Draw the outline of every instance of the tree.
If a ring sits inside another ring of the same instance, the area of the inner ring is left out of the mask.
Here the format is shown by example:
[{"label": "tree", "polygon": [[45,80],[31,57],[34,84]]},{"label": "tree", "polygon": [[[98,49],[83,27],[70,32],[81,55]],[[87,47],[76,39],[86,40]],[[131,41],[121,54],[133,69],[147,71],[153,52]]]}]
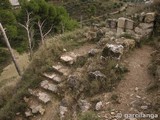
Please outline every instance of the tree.
[{"label": "tree", "polygon": [[17,28],[16,24],[17,24],[16,18],[13,13],[14,12],[12,12],[8,10],[0,10],[0,20],[4,27],[8,29],[5,29],[8,31],[6,31],[8,35],[8,36],[10,39],[14,39],[17,35]]},{"label": "tree", "polygon": [[26,17],[27,15],[26,20],[24,24],[19,23],[19,25],[20,25],[26,30],[28,39],[29,47],[30,55],[30,59],[32,59],[33,50],[32,41],[31,37],[32,39],[31,34],[31,28],[32,30],[31,22],[32,20],[30,16],[31,16],[31,12],[30,14],[26,9]]},{"label": "tree", "polygon": [[9,42],[8,38],[3,27],[1,23],[0,24],[0,29],[2,33],[7,46],[11,54],[12,59],[17,71],[20,77],[22,74],[19,67],[17,63],[14,55],[12,51],[12,49]]},{"label": "tree", "polygon": [[0,0],[0,9],[4,9],[2,10],[7,9],[11,9],[11,5],[9,1],[10,0]]},{"label": "tree", "polygon": [[36,39],[41,39],[41,43],[44,44],[45,44],[45,40],[44,40],[46,36],[50,33],[56,32],[60,30],[63,31],[67,30],[71,30],[75,28],[77,26],[77,22],[71,19],[68,14],[66,10],[62,7],[57,7],[49,4],[44,0],[31,0],[29,1],[25,0],[21,0],[21,10],[19,16],[19,21],[23,22],[25,25],[24,21],[25,21],[24,11],[32,12],[32,15],[31,13],[30,18],[32,18],[32,21],[30,22],[32,25],[34,30],[37,31],[39,32],[38,35],[36,31],[36,33],[35,35]]},{"label": "tree", "polygon": [[39,19],[38,22],[39,23],[37,23],[39,28],[41,39],[42,44],[45,45],[45,43],[44,39],[51,31],[53,27],[53,25],[51,26],[49,30],[48,30],[45,34],[43,30],[45,23],[46,20],[43,20],[42,23]]}]

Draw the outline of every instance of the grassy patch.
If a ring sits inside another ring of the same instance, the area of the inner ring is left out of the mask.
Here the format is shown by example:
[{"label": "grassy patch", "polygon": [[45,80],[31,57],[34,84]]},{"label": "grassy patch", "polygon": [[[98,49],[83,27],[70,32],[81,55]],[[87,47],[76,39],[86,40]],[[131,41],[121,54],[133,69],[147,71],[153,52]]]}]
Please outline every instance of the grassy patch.
[{"label": "grassy patch", "polygon": [[0,74],[2,72],[4,67],[8,65],[11,60],[10,54],[8,50],[3,48],[0,48]]}]

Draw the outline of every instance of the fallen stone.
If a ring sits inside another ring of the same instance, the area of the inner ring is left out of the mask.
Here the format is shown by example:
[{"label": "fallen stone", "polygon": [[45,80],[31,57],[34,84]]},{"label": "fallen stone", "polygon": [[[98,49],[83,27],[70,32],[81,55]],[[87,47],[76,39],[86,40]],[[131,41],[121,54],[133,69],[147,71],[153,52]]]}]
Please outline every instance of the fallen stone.
[{"label": "fallen stone", "polygon": [[96,110],[98,111],[102,109],[103,105],[102,101],[101,101],[97,103],[95,107]]},{"label": "fallen stone", "polygon": [[74,75],[70,75],[68,78],[67,82],[69,86],[71,89],[75,89],[75,90],[79,88],[80,84],[78,77]]},{"label": "fallen stone", "polygon": [[27,98],[26,96],[23,98],[26,103],[30,102],[29,101],[29,98]]},{"label": "fallen stone", "polygon": [[120,59],[121,55],[122,56],[124,48],[122,45],[111,44],[107,44],[104,48],[102,52],[102,56],[105,57],[114,57]]},{"label": "fallen stone", "polygon": [[35,106],[37,105],[33,105],[29,108],[31,108],[33,114],[41,113],[39,114],[43,115],[45,113],[45,109],[40,105]]},{"label": "fallen stone", "polygon": [[89,73],[89,77],[92,81],[94,79],[98,80],[102,80],[101,81],[106,79],[106,76],[99,71],[93,71],[95,72],[91,72]]},{"label": "fallen stone", "polygon": [[40,83],[41,87],[45,89],[53,92],[56,93],[58,92],[58,89],[56,85],[52,83],[49,83],[49,81],[45,80]]},{"label": "fallen stone", "polygon": [[135,92],[138,92],[139,88],[137,86],[135,89]]},{"label": "fallen stone", "polygon": [[142,31],[144,30],[138,27],[136,27],[135,30],[136,33],[142,35],[144,31]]},{"label": "fallen stone", "polygon": [[95,56],[98,52],[98,50],[96,49],[91,49],[88,53],[88,55],[92,57],[93,56]]},{"label": "fallen stone", "polygon": [[149,23],[154,22],[155,18],[155,13],[153,12],[151,13],[147,13],[145,16],[144,22],[145,21],[147,23]]},{"label": "fallen stone", "polygon": [[60,119],[63,120],[64,117],[65,119],[65,115],[68,111],[68,108],[63,106],[61,106],[59,107],[60,115]]},{"label": "fallen stone", "polygon": [[148,106],[141,106],[141,109],[144,110],[148,109]]},{"label": "fallen stone", "polygon": [[112,112],[109,114],[114,115],[115,115],[115,112]]},{"label": "fallen stone", "polygon": [[86,112],[87,111],[91,108],[91,104],[86,100],[80,100],[79,99],[78,104],[82,112]]},{"label": "fallen stone", "polygon": [[32,112],[29,110],[28,109],[25,113],[26,118],[27,117],[29,117],[33,116]]}]

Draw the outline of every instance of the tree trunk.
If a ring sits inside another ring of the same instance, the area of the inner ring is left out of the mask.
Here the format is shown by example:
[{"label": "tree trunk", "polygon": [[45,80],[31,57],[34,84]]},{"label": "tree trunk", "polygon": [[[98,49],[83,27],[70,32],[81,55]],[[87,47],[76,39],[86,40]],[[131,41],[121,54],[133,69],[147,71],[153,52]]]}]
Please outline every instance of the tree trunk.
[{"label": "tree trunk", "polygon": [[30,34],[29,30],[27,30],[28,39],[29,43],[29,47],[30,55],[30,59],[32,59],[32,55],[33,53],[32,48],[32,44]]},{"label": "tree trunk", "polygon": [[1,23],[0,24],[0,30],[1,30],[4,37],[4,39],[9,50],[14,64],[19,75],[20,77],[22,74],[19,67],[17,63],[14,55],[11,47],[7,36],[3,27]]}]

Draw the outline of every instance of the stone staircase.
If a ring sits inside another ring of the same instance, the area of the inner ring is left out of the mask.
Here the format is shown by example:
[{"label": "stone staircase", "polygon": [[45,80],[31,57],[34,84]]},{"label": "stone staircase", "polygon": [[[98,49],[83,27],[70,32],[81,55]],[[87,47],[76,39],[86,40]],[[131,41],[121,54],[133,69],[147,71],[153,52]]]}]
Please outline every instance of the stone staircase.
[{"label": "stone staircase", "polygon": [[[31,118],[35,115],[39,114],[43,115],[45,112],[45,108],[46,104],[50,104],[54,95],[58,97],[59,95],[59,85],[65,81],[68,76],[72,73],[72,65],[75,64],[80,57],[84,57],[88,56],[90,50],[94,49],[97,46],[94,44],[90,44],[85,48],[84,49],[85,45],[71,52],[67,52],[63,54],[60,58],[60,62],[59,62],[51,67],[52,69],[51,71],[42,73],[44,80],[41,81],[38,88],[34,89],[28,89],[29,92],[31,96],[28,98],[24,98],[24,100],[28,105],[28,107],[25,113],[26,117]],[[63,109],[61,108],[65,106],[60,106],[60,109],[62,109],[62,111],[60,114],[62,113],[63,115]],[[67,108],[65,107],[64,113],[65,112]]]}]

